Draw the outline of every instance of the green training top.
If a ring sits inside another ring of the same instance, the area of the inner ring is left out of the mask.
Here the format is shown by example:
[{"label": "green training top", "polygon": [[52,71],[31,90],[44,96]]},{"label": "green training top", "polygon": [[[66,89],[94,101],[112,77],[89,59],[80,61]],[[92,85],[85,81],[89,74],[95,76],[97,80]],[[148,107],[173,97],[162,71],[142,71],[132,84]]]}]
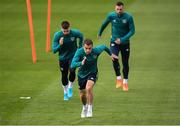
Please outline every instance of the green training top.
[{"label": "green training top", "polygon": [[109,23],[111,22],[112,27],[111,28],[111,34],[112,34],[111,38],[111,42],[114,42],[117,38],[121,38],[120,39],[122,43],[122,44],[129,43],[129,40],[131,36],[135,33],[135,28],[133,18],[129,13],[125,12],[123,14],[119,15],[115,12],[110,12],[112,13],[109,13],[105,21],[103,22],[98,34],[100,37],[102,33]]},{"label": "green training top", "polygon": [[[88,76],[90,74],[98,72],[97,63],[98,56],[104,51],[106,51],[110,56],[111,54],[111,53],[109,49],[110,48],[108,48],[104,45],[100,45],[98,46],[94,48],[93,48],[91,53],[87,55],[84,50],[84,48],[81,48],[76,51],[75,56],[74,56],[71,64],[71,68],[73,68],[80,67],[78,72],[78,76],[82,78],[84,78]],[[84,58],[85,56],[86,58],[86,60],[84,65],[82,65],[82,61]]]},{"label": "green training top", "polygon": [[[77,40],[79,37],[79,47],[82,47],[83,38],[83,34],[79,31],[75,29],[71,29],[69,34],[68,35],[64,35],[62,31],[59,31],[54,34],[53,44],[52,45],[52,49],[53,53],[59,52],[59,60],[62,61],[68,60],[73,58],[74,55],[77,49]],[[59,41],[62,36],[63,38],[63,44],[61,45],[60,46]]]}]

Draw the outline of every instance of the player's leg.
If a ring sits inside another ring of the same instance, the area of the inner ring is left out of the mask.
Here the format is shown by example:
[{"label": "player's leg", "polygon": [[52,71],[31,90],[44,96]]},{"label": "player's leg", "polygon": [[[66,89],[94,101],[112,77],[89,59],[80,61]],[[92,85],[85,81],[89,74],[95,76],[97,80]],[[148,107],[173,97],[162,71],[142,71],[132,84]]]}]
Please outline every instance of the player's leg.
[{"label": "player's leg", "polygon": [[87,102],[86,93],[85,87],[86,87],[87,78],[82,78],[78,77],[78,82],[79,88],[80,92],[79,90],[80,95],[80,99],[82,103],[83,107],[82,105],[81,118],[85,118],[87,114],[87,104],[86,106]]},{"label": "player's leg", "polygon": [[76,74],[75,73],[75,69],[71,69],[69,70],[70,72],[69,76],[68,89],[68,97],[72,97],[73,95],[73,82],[74,84]]},{"label": "player's leg", "polygon": [[[116,58],[113,62],[113,66],[116,76],[116,88],[118,88],[122,87],[122,79],[120,71],[120,66],[118,58],[117,60]],[[119,51],[120,51],[119,45],[115,44],[116,43],[112,43],[111,42],[110,47],[111,52],[117,56],[119,55]]]},{"label": "player's leg", "polygon": [[90,80],[87,81],[86,89],[87,97],[87,101],[88,105],[92,105],[93,99],[93,91],[94,81]]},{"label": "player's leg", "polygon": [[85,89],[81,90],[80,91],[80,99],[83,105],[82,108],[81,114],[81,118],[85,118],[87,113],[87,107],[86,103],[87,103],[86,93]]},{"label": "player's leg", "polygon": [[70,72],[69,76],[68,89],[68,97],[72,97],[73,95],[73,85],[75,80],[76,74],[75,73],[75,69],[70,69],[70,67],[72,59],[71,60],[70,59],[68,63],[69,65],[69,72]]},{"label": "player's leg", "polygon": [[68,64],[67,66],[65,61],[60,61],[59,63],[61,74],[61,80],[63,87],[62,85],[64,92],[64,100],[69,100],[67,93],[68,85]]},{"label": "player's leg", "polygon": [[124,75],[123,84],[123,89],[124,91],[128,91],[128,81],[129,67],[129,63],[130,49],[130,44],[128,43],[129,44],[122,45],[121,48],[122,64],[123,64],[123,77]]},{"label": "player's leg", "polygon": [[83,90],[80,90],[80,99],[83,105],[85,106],[87,102],[86,93],[85,89],[81,89]]},{"label": "player's leg", "polygon": [[93,96],[93,90],[94,82],[91,80],[89,80],[87,81],[86,90],[87,104],[88,106],[87,117],[92,117],[92,110]]},{"label": "player's leg", "polygon": [[93,101],[93,88],[96,81],[96,79],[97,73],[95,73],[93,74],[88,77],[88,80],[86,84],[86,92],[87,102],[88,108],[87,113],[87,117],[92,117],[92,113]]}]

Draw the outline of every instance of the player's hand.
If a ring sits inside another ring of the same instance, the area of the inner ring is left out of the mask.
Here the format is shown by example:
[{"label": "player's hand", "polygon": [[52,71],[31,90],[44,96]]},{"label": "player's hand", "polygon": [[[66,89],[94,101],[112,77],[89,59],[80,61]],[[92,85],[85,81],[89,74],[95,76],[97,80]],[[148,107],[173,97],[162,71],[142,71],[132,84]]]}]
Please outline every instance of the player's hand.
[{"label": "player's hand", "polygon": [[61,37],[59,41],[59,44],[62,45],[63,45],[63,39],[65,38]]},{"label": "player's hand", "polygon": [[115,41],[115,43],[119,45],[120,43],[121,45],[121,41],[120,38],[117,38]]},{"label": "player's hand", "polygon": [[116,54],[111,54],[111,57],[113,61],[116,59],[118,59],[118,56],[114,55]]},{"label": "player's hand", "polygon": [[98,40],[101,40],[102,38],[99,34],[98,36]]},{"label": "player's hand", "polygon": [[82,61],[82,65],[84,65],[86,61],[87,58],[85,56],[84,59]]}]

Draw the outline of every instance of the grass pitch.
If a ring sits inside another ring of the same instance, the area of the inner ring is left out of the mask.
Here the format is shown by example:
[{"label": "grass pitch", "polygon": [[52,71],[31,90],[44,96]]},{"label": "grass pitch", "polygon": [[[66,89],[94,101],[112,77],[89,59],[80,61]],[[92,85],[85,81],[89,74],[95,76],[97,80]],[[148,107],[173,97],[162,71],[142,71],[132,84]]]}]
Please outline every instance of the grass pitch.
[{"label": "grass pitch", "polygon": [[[17,124],[28,125],[28,124],[37,125],[45,124],[50,125],[56,124],[69,125],[98,125],[105,124],[110,125],[137,124],[180,124],[180,67],[180,55],[179,51],[180,47],[180,16],[180,0],[125,0],[125,6],[127,11],[133,14],[136,28],[136,33],[131,40],[130,72],[129,81],[129,93],[115,88],[115,76],[110,59],[106,54],[102,54],[99,59],[99,79],[94,88],[94,117],[89,119],[80,119],[81,105],[79,100],[77,80],[74,89],[74,96],[69,102],[63,102],[62,90],[60,83],[60,75],[57,55],[45,52],[46,34],[47,1],[41,0],[31,0],[35,37],[35,44],[37,52],[38,63],[33,64],[31,58],[31,52],[29,34],[29,30],[25,0],[1,0],[0,3],[0,124],[3,125]],[[92,38],[96,45],[104,43],[109,47],[110,27],[105,30],[102,41],[98,42],[96,37],[99,28],[108,13],[114,9],[115,0],[111,0],[107,1],[103,0],[52,0],[51,35],[51,40],[55,31],[59,30],[59,25],[62,20],[69,20],[73,28],[77,28],[84,33],[85,37]],[[20,99],[23,96],[31,96],[30,100]]]}]

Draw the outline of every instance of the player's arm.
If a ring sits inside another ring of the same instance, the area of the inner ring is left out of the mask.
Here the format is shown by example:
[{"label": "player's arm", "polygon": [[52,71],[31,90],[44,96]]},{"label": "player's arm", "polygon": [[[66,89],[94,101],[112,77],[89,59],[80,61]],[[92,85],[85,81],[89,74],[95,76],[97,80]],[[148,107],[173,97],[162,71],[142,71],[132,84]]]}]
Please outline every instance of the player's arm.
[{"label": "player's arm", "polygon": [[100,55],[104,50],[108,55],[111,55],[111,53],[108,47],[104,45],[101,45],[97,46],[97,51]]},{"label": "player's arm", "polygon": [[98,37],[99,37],[103,34],[102,33],[107,26],[110,22],[111,21],[110,16],[110,14],[109,14],[102,24],[98,33]]},{"label": "player's arm", "polygon": [[97,46],[97,51],[99,54],[100,55],[104,50],[110,57],[111,55],[112,60],[117,59],[118,59],[118,56],[115,55],[111,53],[110,49],[106,46],[104,45],[99,45],[101,46]]},{"label": "player's arm", "polygon": [[83,45],[83,34],[79,31],[77,31],[77,36],[79,39],[79,47],[80,49]]},{"label": "player's arm", "polygon": [[60,36],[58,32],[54,34],[53,44],[52,45],[52,49],[53,53],[55,53],[59,51],[60,47],[60,45],[59,40]]},{"label": "player's arm", "polygon": [[82,61],[80,61],[80,53],[79,49],[78,49],[75,54],[72,60],[70,68],[74,68],[79,67],[82,65]]},{"label": "player's arm", "polygon": [[131,36],[134,35],[135,32],[135,28],[133,18],[134,17],[130,16],[129,21],[129,27],[130,31],[124,36],[121,38],[120,39],[121,43],[122,43],[130,39]]}]

